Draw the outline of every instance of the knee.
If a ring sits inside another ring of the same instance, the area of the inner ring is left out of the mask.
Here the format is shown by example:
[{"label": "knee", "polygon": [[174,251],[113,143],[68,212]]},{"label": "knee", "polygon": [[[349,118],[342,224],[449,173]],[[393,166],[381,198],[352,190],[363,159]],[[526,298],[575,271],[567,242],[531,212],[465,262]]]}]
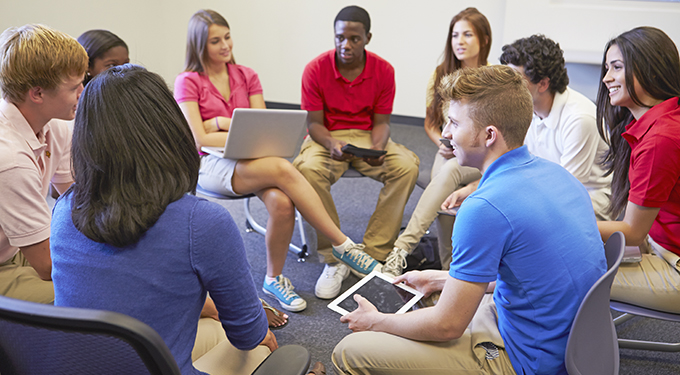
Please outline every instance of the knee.
[{"label": "knee", "polygon": [[295,212],[295,206],[289,197],[282,191],[278,189],[272,189],[266,193],[265,202],[267,210],[270,216],[278,220],[294,220]]}]

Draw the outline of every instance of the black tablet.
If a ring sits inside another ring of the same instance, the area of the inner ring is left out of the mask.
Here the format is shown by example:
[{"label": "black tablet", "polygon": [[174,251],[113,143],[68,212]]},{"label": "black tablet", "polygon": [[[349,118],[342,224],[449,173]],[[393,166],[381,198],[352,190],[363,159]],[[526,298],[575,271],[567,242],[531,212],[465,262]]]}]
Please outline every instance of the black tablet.
[{"label": "black tablet", "polygon": [[360,148],[355,146],[351,144],[347,144],[340,149],[344,152],[358,157],[364,158],[376,158],[386,154],[388,152],[384,150],[376,150],[364,148]]},{"label": "black tablet", "polygon": [[380,312],[387,313],[404,313],[407,311],[422,298],[423,294],[403,284],[392,284],[392,279],[384,274],[374,271],[365,277],[329,304],[329,308],[343,315],[355,310],[358,306],[357,302],[353,299],[355,294],[359,294],[371,302]]}]

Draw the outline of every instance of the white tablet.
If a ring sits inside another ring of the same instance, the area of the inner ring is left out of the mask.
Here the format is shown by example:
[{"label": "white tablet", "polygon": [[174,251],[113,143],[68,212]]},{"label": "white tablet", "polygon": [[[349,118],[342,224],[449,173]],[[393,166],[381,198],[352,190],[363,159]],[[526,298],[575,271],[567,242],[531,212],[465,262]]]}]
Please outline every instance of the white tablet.
[{"label": "white tablet", "polygon": [[408,286],[401,284],[392,284],[393,280],[392,278],[376,271],[373,271],[329,304],[328,307],[332,310],[344,315],[356,309],[358,305],[354,298],[354,294],[359,294],[371,302],[380,312],[401,314],[407,311],[422,298],[423,294]]}]

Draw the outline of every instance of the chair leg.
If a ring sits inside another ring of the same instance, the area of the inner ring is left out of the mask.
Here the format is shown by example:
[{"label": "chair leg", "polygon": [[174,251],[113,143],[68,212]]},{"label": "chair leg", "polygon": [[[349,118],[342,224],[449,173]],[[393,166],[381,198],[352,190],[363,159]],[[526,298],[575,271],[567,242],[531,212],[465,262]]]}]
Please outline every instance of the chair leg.
[{"label": "chair leg", "polygon": [[[668,343],[648,341],[627,339],[623,339],[619,338],[618,341],[619,348],[641,350],[669,352],[680,352],[680,343]],[[613,319],[615,325],[617,326],[636,317],[636,315],[628,313],[625,313]]]},{"label": "chair leg", "polygon": [[618,339],[619,348],[631,349],[644,350],[654,351],[671,352],[680,352],[680,343],[665,343],[645,341],[640,340]]},{"label": "chair leg", "polygon": [[[298,262],[305,262],[305,258],[309,255],[308,252],[308,247],[304,227],[304,223],[300,213],[296,208],[295,213],[295,219],[297,223],[299,233],[302,246],[301,247],[301,251],[297,252],[298,258]],[[291,251],[296,252],[292,250],[292,248]]]},{"label": "chair leg", "polygon": [[617,326],[636,317],[637,316],[627,313],[625,313],[613,319],[614,324]]}]

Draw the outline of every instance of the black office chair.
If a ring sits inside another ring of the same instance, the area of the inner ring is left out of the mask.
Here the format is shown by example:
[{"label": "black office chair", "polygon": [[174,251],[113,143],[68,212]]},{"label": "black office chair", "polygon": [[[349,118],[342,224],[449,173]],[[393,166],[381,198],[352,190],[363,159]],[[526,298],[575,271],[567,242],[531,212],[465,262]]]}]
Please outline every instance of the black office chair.
[{"label": "black office chair", "polygon": [[[0,375],[87,374],[129,374],[172,375],[181,373],[168,348],[157,332],[143,322],[123,314],[98,310],[58,307],[17,300],[0,295]],[[310,355],[305,348],[295,345],[281,347],[272,353],[252,374],[259,375],[275,373],[286,374],[305,374],[310,362]]]},{"label": "black office chair", "polygon": [[607,272],[596,281],[584,298],[576,314],[568,339],[565,355],[565,365],[570,375],[617,375],[619,371],[619,351],[616,332],[609,307],[609,299],[612,284],[624,254],[625,238],[621,232],[616,232],[610,236],[605,246],[605,254],[607,262]]}]

